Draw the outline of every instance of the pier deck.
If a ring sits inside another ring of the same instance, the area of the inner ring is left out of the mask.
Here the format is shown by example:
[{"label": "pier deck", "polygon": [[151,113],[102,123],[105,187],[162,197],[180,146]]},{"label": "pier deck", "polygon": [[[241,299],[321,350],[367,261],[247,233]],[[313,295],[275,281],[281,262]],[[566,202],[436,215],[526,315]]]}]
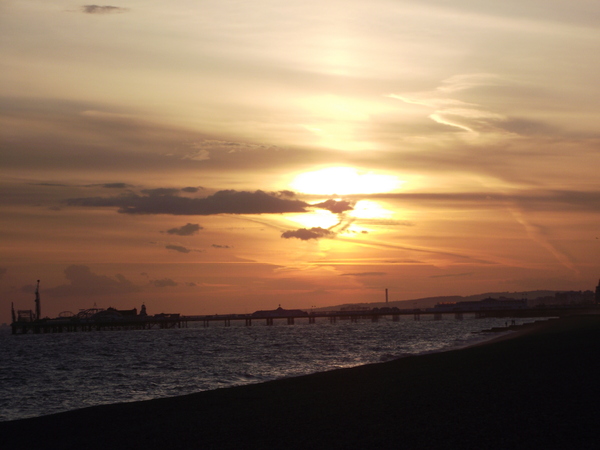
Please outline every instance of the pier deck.
[{"label": "pier deck", "polygon": [[223,315],[193,315],[185,316],[177,314],[165,314],[144,317],[138,316],[113,320],[102,320],[69,318],[47,319],[28,321],[16,321],[11,324],[13,334],[78,332],[85,331],[158,329],[187,328],[190,322],[201,322],[205,328],[212,323],[221,323],[225,326],[230,326],[232,322],[244,322],[244,326],[250,326],[254,323],[264,322],[268,326],[274,325],[275,320],[285,320],[288,325],[293,325],[298,321],[305,321],[310,324],[315,324],[317,319],[325,319],[332,323],[343,320],[354,322],[361,320],[367,320],[375,322],[386,316],[391,317],[393,321],[398,321],[401,316],[413,316],[414,320],[420,320],[421,316],[431,316],[436,320],[441,320],[445,316],[453,317],[458,320],[463,319],[465,315],[473,315],[478,318],[493,317],[564,317],[572,314],[592,311],[597,312],[599,307],[557,307],[489,310],[468,310],[436,311],[432,308],[427,310],[415,309],[403,309],[376,311],[345,311],[299,312],[292,314],[270,315],[237,314]]}]

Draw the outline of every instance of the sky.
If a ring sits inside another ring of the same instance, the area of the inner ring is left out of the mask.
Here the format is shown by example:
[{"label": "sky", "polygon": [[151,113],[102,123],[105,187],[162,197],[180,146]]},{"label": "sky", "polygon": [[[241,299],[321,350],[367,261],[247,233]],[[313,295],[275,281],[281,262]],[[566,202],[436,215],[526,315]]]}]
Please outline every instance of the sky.
[{"label": "sky", "polygon": [[469,295],[487,292],[594,289],[600,277],[600,84],[600,4],[595,0],[466,0],[192,1],[116,0],[97,5],[55,0],[3,0],[0,9],[0,322],[10,322],[10,307],[33,310],[35,283],[39,278],[43,317],[94,307],[139,308],[145,303],[149,313],[215,314],[244,313],[279,307],[305,309],[346,303],[384,301],[386,287],[391,301],[446,295]]}]

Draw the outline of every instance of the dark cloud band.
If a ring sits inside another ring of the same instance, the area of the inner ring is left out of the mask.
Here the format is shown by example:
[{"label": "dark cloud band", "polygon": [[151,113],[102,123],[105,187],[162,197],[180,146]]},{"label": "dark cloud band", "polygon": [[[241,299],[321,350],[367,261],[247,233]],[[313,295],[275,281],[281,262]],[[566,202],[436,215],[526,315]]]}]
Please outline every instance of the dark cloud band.
[{"label": "dark cloud band", "polygon": [[214,195],[203,198],[192,198],[175,195],[176,190],[166,189],[156,189],[151,191],[146,191],[147,195],[130,194],[112,197],[97,197],[69,199],[66,203],[71,206],[104,207],[119,207],[118,212],[126,214],[157,214],[190,215],[241,214],[257,214],[302,213],[311,205],[299,200],[280,198],[260,190],[252,192],[229,190],[218,191]]},{"label": "dark cloud band", "polygon": [[121,13],[129,11],[127,8],[105,5],[106,6],[94,5],[82,5],[82,11],[87,14],[102,14]]}]

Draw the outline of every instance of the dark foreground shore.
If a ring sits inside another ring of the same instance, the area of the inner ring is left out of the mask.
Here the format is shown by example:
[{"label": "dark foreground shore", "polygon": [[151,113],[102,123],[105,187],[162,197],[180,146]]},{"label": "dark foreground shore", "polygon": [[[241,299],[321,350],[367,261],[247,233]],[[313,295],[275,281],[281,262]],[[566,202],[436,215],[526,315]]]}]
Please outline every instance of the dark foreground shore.
[{"label": "dark foreground shore", "polygon": [[0,447],[6,449],[263,449],[576,449],[600,448],[600,316],[582,316],[562,319],[528,328],[510,338],[455,351],[405,358],[390,362],[172,398],[96,407],[36,418],[0,423]]}]

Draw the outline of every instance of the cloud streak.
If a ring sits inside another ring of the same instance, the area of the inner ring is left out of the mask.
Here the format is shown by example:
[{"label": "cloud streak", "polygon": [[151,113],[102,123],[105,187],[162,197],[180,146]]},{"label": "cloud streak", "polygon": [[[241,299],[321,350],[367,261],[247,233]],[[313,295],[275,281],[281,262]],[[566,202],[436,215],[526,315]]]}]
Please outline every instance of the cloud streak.
[{"label": "cloud streak", "polygon": [[545,228],[530,222],[521,211],[513,207],[509,207],[509,210],[517,222],[523,226],[528,236],[534,241],[551,253],[561,265],[572,271],[577,275],[579,275],[579,271],[568,256],[555,245],[551,242],[547,235]]},{"label": "cloud streak", "polygon": [[496,123],[508,120],[504,115],[485,110],[479,105],[451,97],[461,92],[483,86],[488,86],[498,84],[500,79],[492,74],[482,74],[468,74],[455,76],[448,79],[433,91],[404,94],[391,94],[387,96],[404,102],[404,103],[427,107],[434,110],[428,117],[435,122],[465,131],[472,135],[477,136],[480,132],[499,131]]},{"label": "cloud streak", "polygon": [[105,14],[122,13],[130,11],[128,8],[124,8],[120,7],[105,5],[102,6],[98,5],[82,5],[82,11],[87,14]]},{"label": "cloud streak", "polygon": [[551,189],[541,190],[522,190],[511,193],[495,192],[459,192],[455,193],[433,192],[407,193],[386,193],[356,196],[356,198],[375,199],[389,199],[426,204],[433,207],[437,206],[441,207],[448,206],[467,205],[478,208],[488,208],[492,206],[504,208],[508,204],[517,204],[524,209],[542,211],[579,211],[600,212],[600,191],[555,190]]},{"label": "cloud streak", "polygon": [[172,235],[185,236],[190,236],[198,233],[198,232],[204,228],[198,224],[187,223],[186,225],[177,228],[171,228],[165,232]]},{"label": "cloud streak", "polygon": [[191,252],[192,251],[187,248],[182,246],[169,244],[165,246],[166,249],[171,250],[182,253],[186,253],[186,254]]},{"label": "cloud streak", "polygon": [[153,280],[149,283],[155,287],[159,288],[172,287],[179,286],[177,285],[179,284],[172,279],[168,278],[165,278],[161,279]]},{"label": "cloud streak", "polygon": [[384,276],[388,274],[384,272],[360,272],[358,273],[344,273],[339,276],[343,276],[362,277],[375,277]]},{"label": "cloud streak", "polygon": [[114,197],[99,197],[77,198],[66,200],[67,205],[72,206],[99,207],[117,207],[120,214],[156,214],[189,215],[244,214],[263,214],[302,213],[307,211],[308,204],[304,201],[283,198],[258,190],[254,192],[227,190],[219,191],[209,197],[201,198],[182,197],[177,195],[178,189],[156,189],[143,191],[146,195],[131,194]]},{"label": "cloud streak", "polygon": [[287,239],[294,238],[299,239],[305,241],[311,240],[315,240],[326,237],[331,237],[335,236],[335,233],[327,229],[319,227],[313,227],[309,229],[305,228],[298,229],[286,231],[282,233],[281,238]]}]

